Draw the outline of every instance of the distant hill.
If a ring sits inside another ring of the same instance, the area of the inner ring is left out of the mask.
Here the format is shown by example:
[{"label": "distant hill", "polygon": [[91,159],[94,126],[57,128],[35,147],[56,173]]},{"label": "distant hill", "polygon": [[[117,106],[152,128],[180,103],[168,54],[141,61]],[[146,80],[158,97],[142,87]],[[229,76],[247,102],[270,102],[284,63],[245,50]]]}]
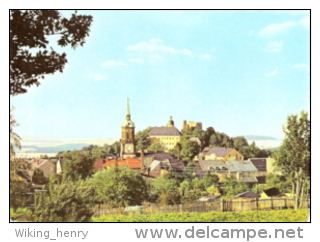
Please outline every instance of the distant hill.
[{"label": "distant hill", "polygon": [[79,150],[83,148],[83,147],[90,146],[87,144],[81,143],[79,144],[65,144],[57,146],[40,147],[34,146],[22,146],[22,150],[18,153],[57,153],[61,151],[74,150],[74,149]]},{"label": "distant hill", "polygon": [[61,151],[74,150],[74,149],[79,150],[86,146],[93,145],[101,146],[105,144],[111,144],[118,140],[114,139],[74,139],[52,138],[45,138],[30,137],[22,139],[21,143],[22,149],[20,150],[15,149],[16,153],[25,154],[33,153],[37,154],[42,153],[42,154],[49,153],[57,153]]},{"label": "distant hill", "polygon": [[251,135],[248,135],[244,136],[250,145],[253,142],[255,142],[255,145],[261,149],[275,149],[282,145],[282,140],[274,138],[274,137],[267,136]]},{"label": "distant hill", "polygon": [[244,137],[248,140],[255,140],[253,141],[262,140],[280,140],[273,137],[267,136],[251,135],[245,135]]}]

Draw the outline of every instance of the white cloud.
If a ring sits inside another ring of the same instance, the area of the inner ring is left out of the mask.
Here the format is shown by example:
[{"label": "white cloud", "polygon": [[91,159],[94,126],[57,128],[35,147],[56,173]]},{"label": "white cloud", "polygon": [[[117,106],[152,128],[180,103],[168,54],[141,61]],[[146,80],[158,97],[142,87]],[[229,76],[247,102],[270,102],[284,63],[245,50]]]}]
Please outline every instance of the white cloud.
[{"label": "white cloud", "polygon": [[144,62],[143,59],[137,58],[135,59],[129,59],[129,62],[139,63],[143,63]]},{"label": "white cloud", "polygon": [[280,33],[282,33],[293,27],[297,25],[297,22],[291,21],[287,21],[287,22],[272,24],[271,24],[267,26],[259,32],[259,36],[264,37],[269,37],[274,36]]},{"label": "white cloud", "polygon": [[277,69],[274,70],[270,72],[266,73],[265,72],[265,77],[269,77],[276,76],[278,73]]},{"label": "white cloud", "polygon": [[211,55],[209,54],[205,54],[201,57],[206,60],[210,60],[211,59]]},{"label": "white cloud", "polygon": [[102,65],[106,67],[115,67],[122,66],[126,66],[126,63],[119,61],[112,60],[108,60],[104,62],[103,63]]},{"label": "white cloud", "polygon": [[161,39],[157,39],[153,38],[146,42],[140,42],[132,46],[128,46],[127,49],[129,51],[135,51],[149,53],[158,53],[173,54],[189,56],[192,55],[192,51],[191,51],[187,49],[177,49],[173,47],[167,46],[163,44]]},{"label": "white cloud", "polygon": [[103,74],[95,73],[96,74],[91,73],[90,75],[89,73],[87,77],[95,81],[102,81],[107,79],[106,76],[102,75]]},{"label": "white cloud", "polygon": [[267,26],[260,31],[258,35],[261,37],[272,37],[281,34],[285,33],[290,29],[297,26],[302,26],[308,29],[309,29],[310,25],[309,24],[309,16],[305,16],[307,17],[304,17],[298,21],[288,21],[280,23],[271,24]]},{"label": "white cloud", "polygon": [[267,52],[281,52],[282,50],[283,42],[281,41],[271,41],[273,42],[269,42],[267,46]]},{"label": "white cloud", "polygon": [[309,70],[309,66],[307,64],[303,63],[299,64],[296,64],[292,66],[292,68],[297,69],[302,69]]}]

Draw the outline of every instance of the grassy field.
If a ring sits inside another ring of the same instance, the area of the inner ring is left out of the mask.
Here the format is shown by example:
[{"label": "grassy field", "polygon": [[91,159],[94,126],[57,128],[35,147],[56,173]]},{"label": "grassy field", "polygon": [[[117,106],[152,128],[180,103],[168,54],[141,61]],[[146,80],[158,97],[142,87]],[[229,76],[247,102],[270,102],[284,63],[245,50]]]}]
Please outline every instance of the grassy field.
[{"label": "grassy field", "polygon": [[93,222],[308,222],[308,218],[310,210],[308,209],[302,209],[297,211],[293,210],[281,210],[261,211],[239,212],[226,212],[222,213],[220,212],[198,213],[191,213],[173,214],[175,213],[148,215],[116,215],[102,216],[97,218],[93,218]]}]

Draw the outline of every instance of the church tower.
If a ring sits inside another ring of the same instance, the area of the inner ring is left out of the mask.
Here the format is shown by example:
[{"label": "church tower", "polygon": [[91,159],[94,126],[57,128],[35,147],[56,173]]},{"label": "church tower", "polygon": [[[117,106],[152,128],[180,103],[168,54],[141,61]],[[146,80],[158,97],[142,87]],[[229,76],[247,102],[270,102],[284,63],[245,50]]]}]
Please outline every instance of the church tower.
[{"label": "church tower", "polygon": [[135,152],[136,152],[134,140],[135,130],[135,125],[131,120],[130,110],[129,103],[129,99],[127,99],[127,106],[126,121],[122,123],[121,127],[122,131],[121,140],[120,139],[121,145],[121,158],[124,159],[128,157],[134,157],[136,156]]}]

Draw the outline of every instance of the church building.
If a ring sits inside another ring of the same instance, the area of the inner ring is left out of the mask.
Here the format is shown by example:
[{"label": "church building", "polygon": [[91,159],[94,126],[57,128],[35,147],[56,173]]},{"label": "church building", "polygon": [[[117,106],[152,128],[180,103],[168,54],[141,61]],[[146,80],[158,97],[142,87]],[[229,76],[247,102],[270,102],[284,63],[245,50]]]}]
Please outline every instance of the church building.
[{"label": "church building", "polygon": [[135,126],[134,122],[131,121],[130,109],[129,104],[129,99],[127,99],[127,107],[126,120],[122,123],[121,127],[122,131],[120,143],[121,143],[121,158],[124,159],[128,157],[136,157],[135,140],[134,142],[135,130]]}]

